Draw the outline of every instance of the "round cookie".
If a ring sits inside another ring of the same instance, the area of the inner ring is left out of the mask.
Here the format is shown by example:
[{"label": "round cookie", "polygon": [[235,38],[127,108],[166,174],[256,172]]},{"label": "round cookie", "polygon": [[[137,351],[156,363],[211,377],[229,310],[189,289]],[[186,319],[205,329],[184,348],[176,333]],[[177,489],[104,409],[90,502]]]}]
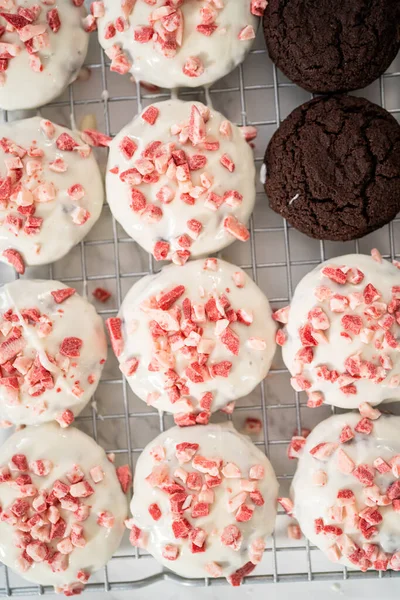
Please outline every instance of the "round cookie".
[{"label": "round cookie", "polygon": [[115,469],[102,448],[91,438],[73,427],[63,431],[56,423],[23,429],[12,435],[0,448],[0,501],[2,508],[0,523],[0,547],[2,562],[24,578],[38,584],[55,586],[57,592],[70,596],[80,592],[91,575],[104,566],[118,548],[124,532],[124,523],[127,513],[127,502],[119,483]]},{"label": "round cookie", "polygon": [[99,217],[102,209],[104,194],[100,171],[90,147],[83,142],[77,133],[36,116],[29,119],[0,125],[0,260],[13,265],[19,273],[23,273],[26,265],[38,265],[50,263],[63,257],[85,237]]},{"label": "round cookie", "polygon": [[208,86],[226,75],[242,62],[252,46],[258,24],[257,16],[261,16],[266,2],[258,0],[235,0],[211,4],[194,0],[185,0],[172,6],[168,0],[159,0],[150,3],[145,0],[118,2],[114,0],[104,0],[104,8],[96,10],[99,41],[111,60],[111,70],[123,74],[130,72],[136,80],[167,88]]},{"label": "round cookie", "polygon": [[207,422],[211,413],[250,393],[267,375],[275,350],[275,328],[267,298],[250,278],[237,267],[218,259],[189,261],[184,267],[167,266],[159,274],[146,276],[133,285],[124,300],[117,318],[111,318],[106,322],[114,351],[133,391],[140,398],[158,409],[174,413],[176,424],[189,425]]},{"label": "round cookie", "polygon": [[400,399],[400,363],[399,344],[400,272],[395,266],[386,261],[378,262],[371,257],[363,255],[348,255],[335,258],[319,265],[302,279],[296,289],[289,311],[278,311],[275,317],[287,323],[284,332],[283,359],[292,376],[291,383],[296,391],[305,390],[309,397],[309,406],[314,407],[324,403],[348,409],[355,408],[366,401],[373,405]]},{"label": "round cookie", "polygon": [[302,105],[288,116],[274,135],[267,149],[265,159],[267,170],[265,189],[272,209],[286,219],[295,228],[311,237],[324,240],[343,241],[359,238],[381,227],[394,218],[400,209],[400,125],[388,112],[365,99],[348,96],[320,97]]},{"label": "round cookie", "polygon": [[0,418],[15,425],[26,424],[34,425],[56,419],[64,428],[70,424],[86,405],[96,389],[107,354],[107,345],[102,320],[90,303],[65,285],[57,281],[31,280],[17,280],[2,287],[0,291],[0,365],[1,369],[0,388]]},{"label": "round cookie", "polygon": [[[298,466],[292,485],[291,494],[294,504],[293,515],[298,521],[302,531],[312,544],[318,547],[333,561],[364,571],[370,568],[378,570],[400,570],[400,531],[398,514],[400,501],[400,447],[399,436],[400,418],[396,416],[382,416],[377,420],[361,419],[357,412],[333,416],[318,424],[308,437],[300,453]],[[365,420],[370,427],[365,427]]]},{"label": "round cookie", "polygon": [[261,560],[266,544],[266,537],[271,534],[275,524],[278,483],[271,465],[265,455],[252,444],[248,438],[239,434],[230,423],[194,427],[189,430],[176,427],[164,432],[145,448],[137,462],[134,481],[134,493],[130,507],[133,517],[127,524],[131,530],[130,539],[132,544],[146,549],[162,564],[183,577],[197,578],[225,576],[232,585],[239,586],[244,576],[250,573]]},{"label": "round cookie", "polygon": [[57,0],[57,6],[52,2],[38,4],[35,0],[17,0],[2,3],[0,18],[1,37],[0,108],[7,110],[19,110],[36,108],[50,102],[62,93],[67,86],[75,80],[86,56],[89,38],[84,28],[85,11],[80,0]]},{"label": "round cookie", "polygon": [[310,92],[319,93],[342,92],[366,87],[384,73],[396,56],[400,46],[400,8],[397,0],[373,0],[369,2],[362,0],[334,0],[289,0],[283,3],[278,0],[269,0],[264,16],[264,30],[269,56],[288,78]]},{"label": "round cookie", "polygon": [[220,114],[199,103],[170,100],[149,106],[118,134],[111,143],[106,184],[108,201],[114,216],[129,235],[158,260],[170,259],[177,264],[182,264],[189,258],[217,252],[237,239],[247,241],[249,234],[245,226],[254,207],[256,190],[254,160],[252,151],[239,129]]}]

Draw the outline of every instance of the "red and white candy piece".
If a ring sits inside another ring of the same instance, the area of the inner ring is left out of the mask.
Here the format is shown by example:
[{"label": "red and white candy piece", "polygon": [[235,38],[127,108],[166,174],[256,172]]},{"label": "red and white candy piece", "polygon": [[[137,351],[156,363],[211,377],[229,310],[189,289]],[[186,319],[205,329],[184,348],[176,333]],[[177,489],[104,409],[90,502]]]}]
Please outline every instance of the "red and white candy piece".
[{"label": "red and white candy piece", "polygon": [[260,562],[275,520],[278,485],[271,465],[265,456],[245,437],[239,434],[230,424],[220,425],[210,424],[204,427],[195,427],[190,430],[175,427],[159,436],[145,448],[136,465],[133,498],[131,504],[132,517],[126,524],[130,532],[130,540],[132,544],[149,552],[160,562],[175,572],[186,577],[225,576],[232,585],[239,585],[242,578]]}]

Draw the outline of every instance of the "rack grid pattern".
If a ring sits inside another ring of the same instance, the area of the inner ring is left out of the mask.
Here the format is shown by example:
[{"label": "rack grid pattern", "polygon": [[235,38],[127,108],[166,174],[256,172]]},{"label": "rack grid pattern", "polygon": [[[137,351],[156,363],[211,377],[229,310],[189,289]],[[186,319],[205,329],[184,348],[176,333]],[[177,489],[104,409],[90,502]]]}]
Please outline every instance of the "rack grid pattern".
[{"label": "rack grid pattern", "polygon": [[[290,302],[295,285],[293,270],[300,269],[303,274],[330,256],[343,253],[337,245],[334,252],[323,242],[319,242],[317,253],[312,258],[296,259],[291,243],[291,228],[282,220],[273,219],[274,226],[257,225],[256,212],[250,223],[251,238],[245,260],[236,260],[268,294],[274,309]],[[105,203],[102,214],[112,225],[112,237],[88,240],[79,243],[81,275],[56,276],[53,264],[46,270],[48,278],[62,279],[65,283],[81,286],[82,292],[87,295],[92,281],[115,282],[116,309],[104,306],[98,312],[105,318],[116,314],[123,298],[123,284],[125,279],[139,278],[160,269],[149,255],[146,268],[126,272],[121,269],[120,250],[127,245],[132,253],[139,252],[137,245],[121,231],[112,217],[109,208]],[[317,551],[303,537],[299,544],[287,540],[282,544],[274,534],[265,553],[270,566],[265,573],[247,576],[245,583],[269,583],[301,581],[358,579],[395,577],[399,573],[370,571],[364,574],[339,567],[314,568],[312,556]],[[258,44],[244,64],[237,68],[237,85],[224,87],[220,81],[208,92],[211,101],[220,94],[239,94],[240,103],[241,125],[253,125],[259,128],[269,127],[273,131],[285,116],[282,111],[280,97],[282,92],[297,87],[290,83],[281,81],[276,68],[272,65],[272,83],[246,85],[245,74],[251,59],[257,58],[264,64],[269,64],[265,49]],[[272,368],[267,379],[246,404],[237,406],[234,415],[258,414],[263,426],[263,435],[255,442],[271,459],[281,483],[287,486],[292,476],[285,468],[277,467],[272,456],[276,448],[284,450],[291,436],[277,437],[271,418],[273,411],[283,412],[290,410],[293,417],[291,425],[301,432],[304,416],[305,402],[298,393],[290,391],[291,401],[283,404],[278,400],[268,398],[267,385],[275,376],[288,378],[286,369],[279,363]],[[132,84],[132,95],[114,94],[110,84],[107,59],[96,42],[99,59],[86,65],[92,72],[100,75],[103,92],[98,98],[88,100],[75,98],[74,85],[69,86],[68,99],[54,102],[48,107],[54,111],[70,110],[71,126],[76,123],[76,111],[83,108],[87,114],[100,109],[104,115],[105,133],[115,135],[112,125],[111,107],[126,101],[136,101],[138,113],[145,104],[171,97],[169,93],[160,91],[149,93],[137,84]],[[188,586],[212,586],[227,585],[223,579],[185,579],[168,571],[163,571],[140,578],[139,562],[153,560],[146,552],[133,550],[128,554],[118,554],[104,569],[102,576],[86,586],[87,592],[134,590],[162,580],[172,580]],[[131,465],[142,449],[143,444],[135,447],[131,429],[132,421],[156,420],[160,432],[169,426],[168,417],[143,409],[132,410],[126,380],[117,376],[101,380],[103,384],[122,392],[122,410],[100,416],[96,404],[77,419],[77,424],[87,430],[88,425],[97,441],[99,423],[114,421],[122,424],[121,435],[126,441],[121,448],[107,448],[107,450],[127,459]],[[53,588],[30,584],[13,586],[11,574],[4,565],[0,570],[0,596],[45,595],[53,593]],[[253,118],[246,97],[248,92],[269,91],[273,99],[275,117],[264,121]],[[89,273],[87,255],[91,247],[106,247],[113,256],[113,271],[108,273]],[[261,260],[257,237],[261,235],[279,236],[283,251],[282,260]],[[263,272],[279,273],[279,279],[284,276],[287,292],[274,296],[269,293],[268,286],[259,282]],[[400,258],[395,246],[395,228],[400,221],[398,217],[385,230],[388,234],[380,241],[385,247],[384,257],[389,259]],[[304,568],[299,572],[280,569],[280,557],[290,553],[305,557]],[[134,561],[124,581],[112,577],[110,565],[126,558]],[[400,71],[385,73],[379,82],[380,105],[385,106],[385,86],[393,79],[400,83]],[[182,90],[180,97],[195,97],[204,101],[208,96],[204,91]],[[258,167],[262,165],[263,157],[256,152],[255,160]],[[389,110],[395,115],[400,115],[400,96],[398,106]],[[360,252],[360,241],[352,244],[353,251]],[[259,192],[258,202],[265,202],[263,192]],[[260,140],[264,149],[268,138]],[[125,121],[132,117],[127,114]],[[278,521],[287,517],[279,516]],[[325,417],[317,416],[318,421]]]}]

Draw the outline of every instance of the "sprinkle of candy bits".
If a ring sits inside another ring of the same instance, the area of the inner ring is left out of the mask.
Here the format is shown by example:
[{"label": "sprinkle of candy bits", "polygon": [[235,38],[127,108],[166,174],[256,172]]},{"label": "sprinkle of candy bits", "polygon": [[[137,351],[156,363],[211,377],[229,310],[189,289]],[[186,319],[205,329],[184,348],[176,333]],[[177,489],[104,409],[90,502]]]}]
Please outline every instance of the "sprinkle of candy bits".
[{"label": "sprinkle of candy bits", "polygon": [[[248,441],[230,426],[210,425],[204,428],[195,427],[187,438],[185,430],[171,429],[167,434],[162,434],[144,450],[137,464],[135,475],[134,494],[131,505],[132,518],[125,523],[130,531],[130,540],[133,545],[163,558],[162,562],[172,570],[184,568],[189,577],[211,576],[218,577],[225,576],[232,585],[239,585],[245,575],[250,573],[261,560],[266,544],[266,537],[272,529],[275,516],[278,485],[268,460]],[[237,465],[230,459],[240,455],[240,461]],[[207,555],[218,557],[211,562]]]},{"label": "sprinkle of candy bits", "polygon": [[[63,428],[74,422],[74,411],[78,414],[90,397],[98,382],[106,352],[106,341],[100,318],[85,300],[77,295],[74,288],[67,287],[58,282],[46,281],[26,281],[18,280],[5,286],[0,294],[3,310],[0,319],[0,397],[3,404],[3,411],[14,423],[37,424],[41,422],[56,419]],[[95,344],[95,349],[89,352],[91,358],[88,363],[89,342]],[[74,335],[66,336],[66,332],[74,332],[83,338]],[[80,327],[83,317],[86,321],[84,327]]]},{"label": "sprinkle of candy bits", "polygon": [[[258,17],[262,16],[267,0],[248,0],[233,9],[229,2],[218,0],[194,3],[189,0],[127,0],[116,2],[109,0],[105,2],[92,2],[91,13],[85,20],[86,31],[92,31],[98,27],[100,42],[111,60],[111,70],[123,74],[130,71],[135,78],[163,87],[178,87],[196,85],[191,81],[201,78],[200,85],[206,85],[225,76],[233,66],[242,62],[253,41]],[[156,66],[160,72],[154,73]]]},{"label": "sprinkle of candy bits", "polygon": [[[0,225],[2,242],[0,252],[1,259],[13,267],[19,275],[25,273],[25,265],[44,264],[60,258],[81,239],[100,214],[102,201],[100,173],[89,146],[84,143],[77,133],[70,132],[46,119],[35,118],[4,125],[0,139],[0,156],[5,177],[0,178],[0,207],[2,214]],[[84,169],[79,168],[82,161],[86,164]],[[59,240],[60,230],[64,239]],[[49,237],[49,226],[53,235]]]},{"label": "sprinkle of candy bits", "polygon": [[[1,73],[0,83],[1,87],[7,86],[8,78],[7,70],[11,67],[17,69],[17,65],[13,65],[17,56],[25,54],[28,67],[36,73],[46,72],[48,78],[57,80],[59,75],[55,66],[51,70],[53,55],[57,58],[59,45],[61,41],[59,32],[69,28],[69,32],[78,38],[78,32],[75,32],[75,14],[67,24],[61,16],[57,7],[51,7],[56,3],[51,0],[43,0],[42,4],[48,5],[42,7],[37,4],[27,7],[20,2],[20,6],[13,0],[3,0],[0,4],[0,19],[1,35],[7,32],[7,40],[1,40]],[[76,10],[71,2],[71,12]],[[65,8],[60,12],[65,15]],[[35,85],[41,86],[40,80]],[[80,40],[78,47],[83,44]],[[45,79],[41,82],[45,85]]]},{"label": "sprinkle of candy bits", "polygon": [[[243,386],[256,385],[268,368],[273,352],[275,326],[271,318],[268,304],[262,293],[246,275],[229,264],[214,258],[192,261],[182,268],[168,266],[155,278],[150,276],[144,292],[137,297],[135,284],[128,294],[117,317],[111,317],[106,322],[113,350],[120,362],[120,367],[135,392],[150,405],[174,413],[175,423],[183,427],[208,423],[211,413],[223,408],[228,412],[233,411],[231,381],[235,380],[238,397],[249,388]],[[263,319],[259,319],[253,307],[262,308]],[[254,432],[258,431],[262,423],[254,421]]]},{"label": "sprinkle of candy bits", "polygon": [[[216,251],[236,240],[247,242],[250,234],[245,224],[249,217],[254,203],[255,191],[252,174],[253,162],[251,151],[244,142],[237,128],[201,103],[183,103],[177,99],[149,106],[122,131],[111,145],[107,182],[110,199],[120,197],[118,203],[111,201],[111,211],[129,234],[158,260],[169,260],[178,265],[183,265],[192,257]],[[246,169],[246,179],[240,176]]]},{"label": "sprinkle of candy bits", "polygon": [[[104,451],[90,438],[73,427],[60,435],[59,427],[52,423],[34,427],[26,428],[14,434],[1,448],[0,487],[3,561],[25,577],[43,585],[53,584],[60,593],[69,596],[82,591],[93,572],[105,564],[121,541],[127,509],[126,499],[120,490],[114,467],[107,461]],[[38,573],[34,565],[41,567]]]},{"label": "sprinkle of candy bits", "polygon": [[[299,452],[299,466],[293,482],[294,510],[301,528],[312,543],[321,548],[331,560],[364,571],[371,569],[380,570],[400,570],[398,543],[395,536],[391,545],[387,544],[388,536],[393,536],[392,519],[399,510],[400,486],[400,461],[398,437],[399,417],[381,414],[365,402],[361,408],[362,419],[357,413],[336,415],[317,425]],[[310,493],[313,497],[312,512],[309,501]]]},{"label": "sprinkle of candy bits", "polygon": [[278,332],[277,343],[283,346],[283,358],[292,374],[291,384],[296,391],[307,391],[309,407],[318,407],[324,402],[345,408],[362,408],[362,414],[372,420],[380,415],[373,407],[386,399],[396,399],[400,397],[399,357],[400,311],[400,285],[396,285],[397,270],[374,249],[371,257],[360,255],[351,255],[338,258],[334,263],[325,263],[303,279],[296,290],[290,311],[281,308],[273,317],[287,327]]}]

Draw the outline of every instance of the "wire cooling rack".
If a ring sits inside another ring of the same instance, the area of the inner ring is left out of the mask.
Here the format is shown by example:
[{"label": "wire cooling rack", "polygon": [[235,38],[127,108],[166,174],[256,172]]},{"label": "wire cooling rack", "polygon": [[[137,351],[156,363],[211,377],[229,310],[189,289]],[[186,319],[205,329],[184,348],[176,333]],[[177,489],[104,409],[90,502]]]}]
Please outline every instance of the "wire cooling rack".
[{"label": "wire cooling rack", "polygon": [[[372,247],[378,247],[387,259],[400,258],[400,218],[381,230],[355,243],[327,243],[310,240],[290,227],[268,208],[262,185],[258,183],[257,204],[250,223],[251,237],[247,244],[236,243],[221,253],[224,258],[239,265],[249,273],[268,296],[274,309],[289,303],[297,282],[315,265],[330,257],[350,252],[369,252]],[[103,286],[113,293],[111,300],[104,305],[94,303],[103,318],[115,315],[125,294],[136,280],[161,268],[129,238],[112,218],[109,208],[105,203],[100,220],[87,237],[64,259],[48,267],[28,269],[27,277],[58,279],[75,287],[91,300],[94,287]],[[283,117],[311,96],[286,80],[269,61],[261,34],[244,64],[209,90],[213,106],[239,125],[255,125],[259,130],[255,144],[255,161],[259,172],[267,143]],[[109,72],[107,61],[97,42],[96,34],[92,34],[87,63],[91,75],[73,84],[61,98],[41,110],[41,114],[61,124],[79,127],[85,117],[95,118],[99,129],[112,136],[146,105],[170,97],[169,93],[161,91],[150,93],[127,78]],[[173,425],[170,415],[159,415],[134,396],[126,384],[110,351],[101,382],[92,402],[77,420],[77,426],[94,437],[107,451],[115,453],[117,464],[131,463],[132,469],[143,447],[161,431]],[[278,353],[267,379],[248,397],[240,400],[231,419],[240,431],[247,416],[259,417],[264,431],[253,440],[270,458],[281,485],[281,494],[286,496],[296,464],[286,458],[286,448],[294,431],[312,426],[329,415],[329,408],[307,409],[304,398],[290,388],[288,374]],[[397,573],[372,571],[364,574],[332,564],[303,538],[297,541],[289,540],[285,534],[290,518],[279,513],[276,531],[255,574],[246,578],[246,582],[256,583],[394,577]],[[193,586],[225,586],[225,580],[202,579],[188,580],[164,570],[145,551],[134,549],[124,540],[117,554],[102,571],[93,576],[86,588],[88,592],[132,590],[166,579]],[[360,94],[385,107],[396,116],[400,115],[400,61],[399,57],[384,76]],[[50,594],[54,589],[27,583],[3,566],[0,570],[0,596],[15,596]],[[206,100],[205,91],[181,90],[180,98]],[[0,264],[1,282],[14,278],[9,268]],[[99,152],[99,162],[105,167],[106,155]],[[29,116],[4,114],[6,120]],[[216,415],[213,420],[227,417]]]}]

